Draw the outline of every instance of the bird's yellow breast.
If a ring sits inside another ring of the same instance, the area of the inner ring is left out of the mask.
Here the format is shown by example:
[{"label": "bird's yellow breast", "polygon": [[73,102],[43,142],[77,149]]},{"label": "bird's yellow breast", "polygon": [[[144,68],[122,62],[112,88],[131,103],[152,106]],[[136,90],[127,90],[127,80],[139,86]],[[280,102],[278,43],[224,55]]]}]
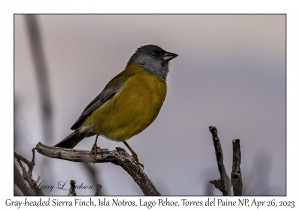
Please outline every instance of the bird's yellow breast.
[{"label": "bird's yellow breast", "polygon": [[139,133],[149,126],[156,118],[165,99],[167,89],[166,82],[162,79],[149,73],[136,64],[130,64],[121,74],[126,75],[127,73],[131,75],[125,82],[121,89],[113,98],[106,102],[98,108],[85,120],[84,124],[94,125],[93,126],[96,132],[110,139],[120,141],[125,141],[131,137]]}]

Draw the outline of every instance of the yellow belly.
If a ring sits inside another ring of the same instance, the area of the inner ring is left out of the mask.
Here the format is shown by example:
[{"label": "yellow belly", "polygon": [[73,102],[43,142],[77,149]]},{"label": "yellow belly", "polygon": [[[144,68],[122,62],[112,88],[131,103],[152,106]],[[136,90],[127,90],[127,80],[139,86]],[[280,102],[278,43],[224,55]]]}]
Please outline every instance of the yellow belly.
[{"label": "yellow belly", "polygon": [[130,77],[119,92],[111,99],[102,105],[97,109],[85,120],[84,125],[93,125],[95,131],[100,134],[112,140],[120,141],[124,141],[139,133],[149,126],[156,118],[160,110],[165,98],[167,89],[165,81],[143,70],[137,70],[134,76]]}]

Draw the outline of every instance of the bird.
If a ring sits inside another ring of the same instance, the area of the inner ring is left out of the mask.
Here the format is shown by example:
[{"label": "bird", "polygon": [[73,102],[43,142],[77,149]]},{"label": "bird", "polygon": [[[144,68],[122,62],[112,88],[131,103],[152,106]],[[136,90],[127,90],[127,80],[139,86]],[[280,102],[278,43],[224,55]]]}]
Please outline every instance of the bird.
[{"label": "bird", "polygon": [[144,168],[143,164],[140,163],[137,155],[126,141],[144,130],[155,120],[159,113],[165,99],[167,91],[167,86],[166,81],[169,70],[169,61],[178,56],[177,54],[166,51],[156,45],[150,44],[139,47],[130,58],[124,70],[109,81],[100,94],[88,104],[72,127],[73,132],[54,146],[73,149],[77,144],[85,138],[96,135],[96,137],[91,152],[96,154],[98,150],[103,150],[97,146],[98,135],[103,136],[110,140],[123,142],[130,151],[133,159],[137,164]]}]

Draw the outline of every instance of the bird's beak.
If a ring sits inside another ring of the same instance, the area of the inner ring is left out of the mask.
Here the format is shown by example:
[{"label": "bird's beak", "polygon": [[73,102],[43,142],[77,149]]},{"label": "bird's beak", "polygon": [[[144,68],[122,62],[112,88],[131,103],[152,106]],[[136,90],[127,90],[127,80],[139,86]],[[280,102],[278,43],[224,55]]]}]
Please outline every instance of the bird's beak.
[{"label": "bird's beak", "polygon": [[163,56],[163,60],[165,61],[169,61],[174,58],[178,56],[177,54],[169,52],[166,52]]}]

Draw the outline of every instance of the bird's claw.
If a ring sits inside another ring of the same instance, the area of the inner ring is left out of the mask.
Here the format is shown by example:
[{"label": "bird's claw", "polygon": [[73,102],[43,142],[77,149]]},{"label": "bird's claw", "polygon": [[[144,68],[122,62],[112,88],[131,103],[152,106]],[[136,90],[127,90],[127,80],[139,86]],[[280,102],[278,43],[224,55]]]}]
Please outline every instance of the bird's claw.
[{"label": "bird's claw", "polygon": [[95,144],[94,144],[91,150],[91,154],[93,155],[94,161],[94,165],[96,162],[96,155],[97,153],[101,153],[102,151],[102,149],[98,146]]},{"label": "bird's claw", "polygon": [[136,164],[138,164],[144,171],[144,165],[141,163],[140,163],[138,158],[137,155],[132,155],[133,158]]}]

